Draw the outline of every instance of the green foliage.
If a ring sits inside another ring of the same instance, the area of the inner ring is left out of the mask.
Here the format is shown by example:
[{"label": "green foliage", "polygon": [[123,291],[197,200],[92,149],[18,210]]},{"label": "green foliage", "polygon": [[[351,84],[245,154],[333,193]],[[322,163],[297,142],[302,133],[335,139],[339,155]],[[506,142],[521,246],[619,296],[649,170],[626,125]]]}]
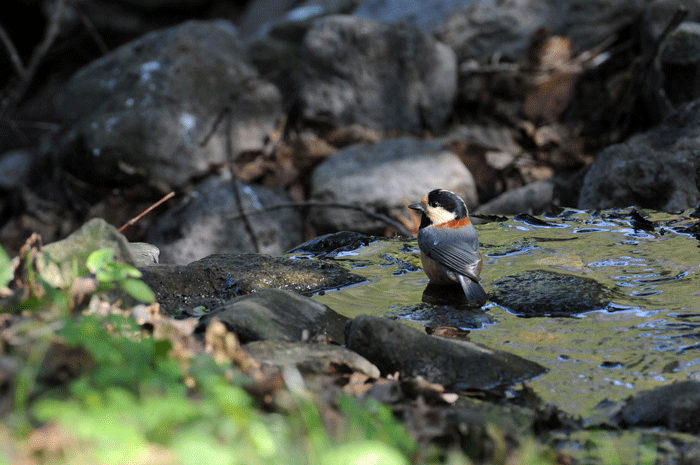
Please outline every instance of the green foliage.
[{"label": "green foliage", "polygon": [[126,264],[112,261],[114,253],[113,249],[109,248],[93,251],[88,257],[86,261],[86,265],[89,271],[95,275],[98,281],[104,285],[104,288],[110,288],[115,284],[136,300],[147,303],[153,303],[155,300],[155,295],[151,289],[139,279],[142,275],[138,269]]},{"label": "green foliage", "polygon": [[416,445],[403,426],[397,422],[390,408],[373,398],[369,398],[363,403],[351,396],[340,396],[338,400],[341,412],[348,416],[352,424],[356,425],[357,430],[362,433],[363,437],[357,439],[379,440],[392,445],[398,450],[409,456],[415,452]]},{"label": "green foliage", "polygon": [[[321,409],[333,409],[330,405],[317,405],[307,393],[277,393],[293,401],[273,405],[274,412],[263,411],[243,387],[252,380],[231,366],[217,364],[210,355],[199,353],[186,360],[173,356],[173,342],[149,337],[132,319],[119,315],[83,315],[75,308],[69,316],[72,295],[69,284],[85,273],[91,273],[99,283],[96,293],[117,287],[144,303],[154,301],[153,292],[139,280],[141,273],[131,266],[113,262],[113,250],[102,249],[90,253],[83,266],[75,260],[60,288],[49,283],[33,265],[29,255],[24,257],[28,295],[20,304],[20,310],[32,310],[36,318],[29,321],[25,334],[36,334],[25,351],[24,364],[16,379],[14,410],[5,420],[17,435],[26,435],[38,423],[50,424],[77,441],[67,443],[58,456],[42,457],[41,462],[120,464],[124,463],[249,464],[300,464],[321,465],[363,463],[407,464],[415,451],[415,445],[387,407],[373,401],[362,403],[351,397],[339,397],[339,408],[346,418],[345,426],[337,436],[330,437],[322,420]],[[77,377],[56,387],[43,385],[40,377],[44,359],[59,356],[48,351],[55,342],[84,351]],[[0,268],[0,284],[4,285],[12,278]],[[0,252],[0,265],[10,260]],[[49,308],[59,308],[59,312],[38,312]],[[51,264],[48,253],[41,257]]]},{"label": "green foliage", "polygon": [[11,260],[9,256],[4,249],[0,246],[0,288],[5,287],[9,284],[13,277],[13,273],[11,267]]},{"label": "green foliage", "polygon": [[[211,356],[203,354],[193,357],[185,370],[171,355],[171,343],[143,336],[132,319],[115,315],[104,318],[89,315],[78,319],[67,319],[58,334],[66,345],[83,347],[95,363],[95,368],[83,374],[65,389],[50,391],[30,406],[31,415],[36,420],[60,425],[81,442],[80,450],[70,451],[74,459],[89,463],[116,464],[142,461],[152,453],[173,457],[169,463],[292,464],[316,464],[320,465],[363,463],[407,464],[415,447],[404,429],[394,418],[389,408],[374,401],[363,403],[345,395],[339,399],[340,411],[348,416],[347,427],[337,438],[329,436],[322,421],[319,407],[307,396],[287,394],[295,400],[277,413],[264,413],[242,386],[250,380],[243,374],[232,374],[232,367],[216,364]],[[185,377],[191,378],[190,389],[183,382]]]}]

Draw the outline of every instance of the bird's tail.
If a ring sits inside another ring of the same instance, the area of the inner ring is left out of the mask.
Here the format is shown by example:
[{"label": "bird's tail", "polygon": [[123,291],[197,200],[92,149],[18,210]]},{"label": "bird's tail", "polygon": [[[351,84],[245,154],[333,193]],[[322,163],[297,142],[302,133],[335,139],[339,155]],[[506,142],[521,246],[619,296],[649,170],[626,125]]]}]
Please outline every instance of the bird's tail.
[{"label": "bird's tail", "polygon": [[458,278],[461,285],[468,301],[471,303],[480,305],[484,303],[488,300],[488,296],[486,292],[480,283],[469,278],[463,275],[458,275]]}]

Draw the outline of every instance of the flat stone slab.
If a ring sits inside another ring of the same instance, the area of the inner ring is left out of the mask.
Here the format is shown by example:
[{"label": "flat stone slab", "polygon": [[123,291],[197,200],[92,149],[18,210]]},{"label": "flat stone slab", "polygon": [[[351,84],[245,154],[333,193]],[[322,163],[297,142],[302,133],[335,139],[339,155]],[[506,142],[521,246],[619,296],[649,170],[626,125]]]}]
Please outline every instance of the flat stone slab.
[{"label": "flat stone slab", "polygon": [[154,290],[158,302],[166,313],[176,315],[201,306],[208,310],[223,304],[234,297],[266,289],[284,289],[303,294],[311,294],[319,291],[333,289],[365,281],[365,278],[351,273],[337,265],[317,260],[290,259],[259,254],[249,253],[245,254],[214,254],[186,265],[158,265],[140,268],[143,275],[142,279]]}]

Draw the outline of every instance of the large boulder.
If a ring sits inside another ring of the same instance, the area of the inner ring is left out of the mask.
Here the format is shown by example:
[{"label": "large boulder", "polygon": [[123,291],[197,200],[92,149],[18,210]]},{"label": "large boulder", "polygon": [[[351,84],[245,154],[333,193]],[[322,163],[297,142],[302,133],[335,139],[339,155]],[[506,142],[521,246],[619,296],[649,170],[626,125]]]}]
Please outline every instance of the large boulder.
[{"label": "large boulder", "polygon": [[442,127],[451,113],[457,87],[457,64],[455,54],[450,48],[410,26],[383,24],[367,19],[350,16],[336,15],[316,20],[306,34],[300,52],[300,82],[299,98],[303,118],[338,126],[347,126],[356,123],[377,130],[398,130],[417,133],[424,129],[438,130]]},{"label": "large boulder", "polygon": [[577,206],[583,209],[603,209],[634,206],[665,211],[678,211],[693,207],[697,200],[696,173],[700,151],[700,99],[681,107],[661,125],[646,132],[635,136],[624,142],[608,147],[597,155],[585,178]]},{"label": "large boulder", "polygon": [[185,264],[212,254],[247,252],[256,252],[278,256],[303,241],[301,213],[292,208],[264,211],[267,206],[291,202],[284,189],[269,189],[261,186],[238,183],[237,188],[244,212],[241,212],[234,188],[235,184],[228,175],[206,180],[199,184],[174,207],[165,213],[148,232],[148,240],[161,248],[161,263]]},{"label": "large boulder", "polygon": [[115,184],[145,180],[177,186],[227,160],[226,139],[230,137],[234,155],[243,151],[260,150],[268,133],[275,127],[282,110],[281,95],[275,86],[258,78],[255,70],[248,62],[233,25],[225,21],[189,21],[175,27],[154,32],[122,46],[78,71],[69,81],[60,115],[68,130],[61,140],[57,152],[58,161],[80,179],[94,185]]},{"label": "large boulder", "polygon": [[[478,201],[474,178],[458,157],[438,141],[427,141],[408,138],[389,139],[375,144],[357,144],[337,152],[315,168],[311,178],[311,199],[330,202],[354,203],[391,216],[407,214],[407,205],[418,201],[431,190],[438,188],[452,190],[463,198],[469,208],[474,207]],[[347,230],[370,234],[383,234],[386,225],[360,211],[348,209],[326,208],[313,208],[310,219],[318,234]]]}]

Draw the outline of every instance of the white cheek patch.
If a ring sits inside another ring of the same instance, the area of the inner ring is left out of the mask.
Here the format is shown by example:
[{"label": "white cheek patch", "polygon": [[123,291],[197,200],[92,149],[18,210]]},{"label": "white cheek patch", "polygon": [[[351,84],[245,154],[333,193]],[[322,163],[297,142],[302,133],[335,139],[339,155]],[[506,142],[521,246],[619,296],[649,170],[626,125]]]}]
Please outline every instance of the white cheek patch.
[{"label": "white cheek patch", "polygon": [[456,219],[456,215],[452,212],[447,211],[443,208],[434,208],[428,207],[426,212],[428,216],[435,225],[440,224],[448,222]]}]

